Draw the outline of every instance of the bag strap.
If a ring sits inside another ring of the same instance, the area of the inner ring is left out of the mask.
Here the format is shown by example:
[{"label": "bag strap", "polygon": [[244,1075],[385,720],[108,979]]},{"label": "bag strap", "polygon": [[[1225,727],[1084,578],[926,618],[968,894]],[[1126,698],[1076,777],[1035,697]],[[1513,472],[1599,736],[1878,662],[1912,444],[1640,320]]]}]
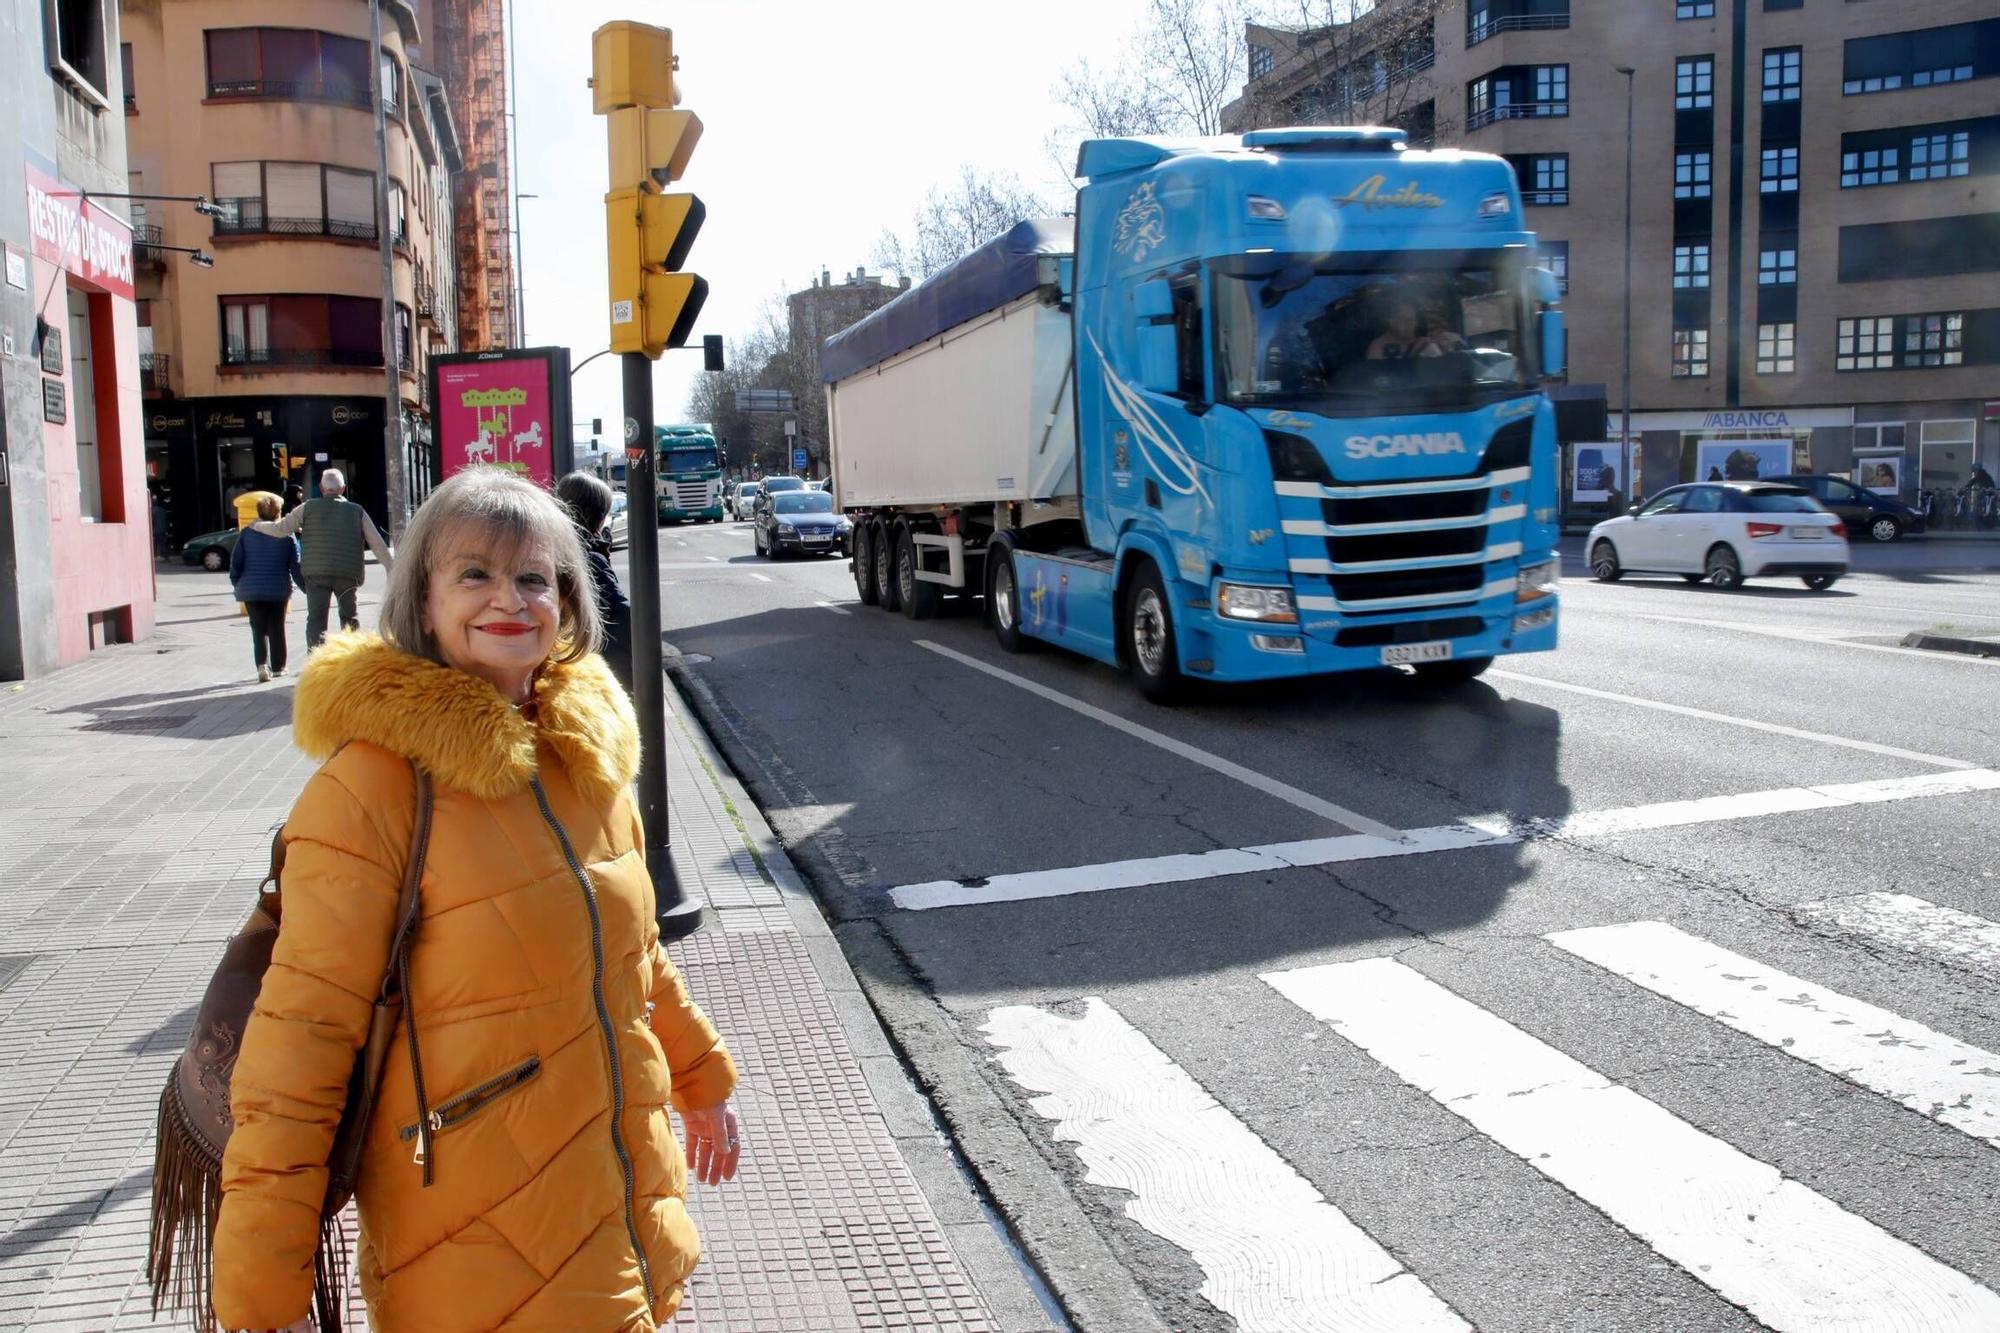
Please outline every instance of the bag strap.
[{"label": "bag strap", "polygon": [[427,1188],[433,1183],[430,1116],[423,1078],[419,1045],[413,1012],[408,1008],[409,984],[409,961],[412,939],[420,913],[420,881],[425,864],[434,811],[434,791],[429,773],[413,763],[417,792],[417,812],[396,924],[382,987],[382,1000],[404,1005],[403,1023],[408,1045],[417,1112],[422,1159],[422,1185]]}]

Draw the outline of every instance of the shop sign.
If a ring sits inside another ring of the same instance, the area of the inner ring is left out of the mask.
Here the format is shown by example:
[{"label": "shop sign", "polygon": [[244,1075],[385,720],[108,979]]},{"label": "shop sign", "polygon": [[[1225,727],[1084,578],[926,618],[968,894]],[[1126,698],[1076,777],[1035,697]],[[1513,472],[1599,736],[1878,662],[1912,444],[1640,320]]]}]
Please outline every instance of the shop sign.
[{"label": "shop sign", "polygon": [[128,301],[134,299],[132,230],[123,220],[83,198],[82,191],[59,180],[53,166],[31,152],[24,155],[32,252],[39,258]]},{"label": "shop sign", "polygon": [[44,378],[42,384],[44,422],[60,425],[67,423],[66,411],[65,388],[63,380]]},{"label": "shop sign", "polygon": [[246,428],[246,421],[244,417],[232,413],[212,412],[204,419],[203,426],[204,430],[242,430]]},{"label": "shop sign", "polygon": [[61,325],[47,324],[43,330],[40,351],[40,361],[43,372],[47,374],[60,375],[64,373],[64,341]]},{"label": "shop sign", "polygon": [[173,416],[163,413],[157,413],[150,418],[150,426],[155,433],[163,433],[169,430],[182,429],[188,425],[188,419],[184,416]]},{"label": "shop sign", "polygon": [[1803,408],[1781,409],[1733,408],[1690,411],[1633,413],[1633,427],[1637,430],[1676,430],[1686,432],[1732,431],[1740,430],[1782,432],[1797,432],[1818,428],[1839,427],[1853,425],[1852,408]]}]

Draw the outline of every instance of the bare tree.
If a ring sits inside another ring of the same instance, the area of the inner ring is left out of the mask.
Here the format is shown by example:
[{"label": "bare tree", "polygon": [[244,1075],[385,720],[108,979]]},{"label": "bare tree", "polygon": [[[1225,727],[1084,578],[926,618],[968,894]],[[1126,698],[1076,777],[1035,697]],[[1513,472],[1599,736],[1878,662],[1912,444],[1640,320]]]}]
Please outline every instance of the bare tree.
[{"label": "bare tree", "polygon": [[966,253],[1009,229],[1022,220],[1055,212],[1045,200],[1010,175],[986,175],[967,165],[954,185],[933,189],[917,212],[908,232],[884,232],[877,243],[871,260],[884,271],[921,281]]},{"label": "bare tree", "polygon": [[1072,120],[1048,140],[1049,154],[1067,179],[1074,164],[1076,145],[1085,138],[1163,135],[1204,136],[1222,133],[1223,113],[1235,87],[1243,81],[1245,62],[1244,32],[1249,0],[1151,0],[1124,59],[1098,67],[1081,58],[1061,75],[1052,91],[1056,100],[1070,111]]},{"label": "bare tree", "polygon": [[1420,143],[1437,142],[1456,131],[1458,120],[1437,104],[1437,86],[1432,73],[1437,23],[1448,8],[1439,0],[1278,0],[1277,10],[1264,26],[1279,44],[1268,72],[1247,87],[1241,118],[1246,127],[1285,124],[1374,124],[1401,127]]}]

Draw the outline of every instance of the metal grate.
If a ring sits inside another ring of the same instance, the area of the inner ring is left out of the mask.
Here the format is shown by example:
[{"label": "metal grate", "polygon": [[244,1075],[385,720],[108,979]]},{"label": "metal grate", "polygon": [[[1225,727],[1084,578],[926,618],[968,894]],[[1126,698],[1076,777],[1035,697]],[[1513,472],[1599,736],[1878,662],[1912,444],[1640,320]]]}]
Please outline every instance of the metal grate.
[{"label": "metal grate", "polygon": [[81,731],[139,734],[157,734],[170,732],[195,720],[197,715],[159,715],[103,718],[84,725]]},{"label": "metal grate", "polygon": [[0,990],[5,990],[35,959],[37,955],[24,954],[20,955],[0,955]]}]

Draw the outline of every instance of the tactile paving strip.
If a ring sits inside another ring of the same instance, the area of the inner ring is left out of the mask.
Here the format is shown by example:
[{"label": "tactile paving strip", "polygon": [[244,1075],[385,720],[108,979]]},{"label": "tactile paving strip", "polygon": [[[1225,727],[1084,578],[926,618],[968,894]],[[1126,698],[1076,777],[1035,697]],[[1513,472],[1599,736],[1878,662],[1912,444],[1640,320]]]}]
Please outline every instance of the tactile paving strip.
[{"label": "tactile paving strip", "polygon": [[703,1237],[704,1254],[676,1327],[731,1333],[842,1333],[897,1329],[967,1333],[996,1327],[900,1156],[799,936],[790,932],[730,932],[700,934],[669,947],[695,996],[728,1040],[742,1079],[735,1099],[746,1151],[737,1179],[719,1190],[693,1185],[689,1205]]}]

